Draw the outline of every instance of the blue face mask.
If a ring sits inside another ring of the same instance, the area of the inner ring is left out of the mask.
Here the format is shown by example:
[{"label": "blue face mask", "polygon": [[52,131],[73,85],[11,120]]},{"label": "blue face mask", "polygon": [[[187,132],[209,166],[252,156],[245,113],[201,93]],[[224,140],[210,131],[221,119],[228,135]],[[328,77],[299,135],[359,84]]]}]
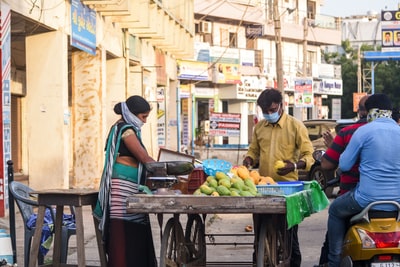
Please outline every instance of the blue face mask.
[{"label": "blue face mask", "polygon": [[276,113],[268,114],[263,114],[264,117],[266,121],[268,121],[270,123],[276,123],[279,119],[280,117],[279,112],[274,112]]},{"label": "blue face mask", "polygon": [[270,114],[268,114],[264,113],[263,115],[266,121],[268,121],[270,123],[276,123],[279,119],[280,118],[279,109],[278,110],[278,111],[274,113]]}]

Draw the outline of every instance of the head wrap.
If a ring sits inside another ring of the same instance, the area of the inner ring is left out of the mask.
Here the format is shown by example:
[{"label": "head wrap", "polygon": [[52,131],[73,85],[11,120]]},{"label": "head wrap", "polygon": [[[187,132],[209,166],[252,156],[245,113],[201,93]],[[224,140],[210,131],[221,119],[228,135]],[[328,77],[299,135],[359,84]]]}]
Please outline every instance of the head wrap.
[{"label": "head wrap", "polygon": [[129,97],[125,102],[129,110],[132,114],[137,115],[141,113],[145,113],[150,111],[151,109],[150,105],[143,97],[136,95]]},{"label": "head wrap", "polygon": [[136,116],[139,114],[148,112],[152,109],[151,108],[150,104],[142,97],[137,95],[135,95],[130,97],[124,102],[120,102],[114,106],[114,110],[116,114],[120,114],[126,122],[135,126],[136,130],[141,130],[139,129],[143,126],[143,122]]},{"label": "head wrap", "polygon": [[378,118],[391,118],[392,110],[392,104],[388,96],[384,94],[374,94],[370,96],[369,96],[365,103],[365,106],[368,111],[367,120],[369,122],[371,122]]},{"label": "head wrap", "polygon": [[374,109],[370,109],[367,116],[367,121],[370,122],[371,122],[378,118],[391,118],[392,116],[392,110],[381,110],[377,108],[372,108]]}]

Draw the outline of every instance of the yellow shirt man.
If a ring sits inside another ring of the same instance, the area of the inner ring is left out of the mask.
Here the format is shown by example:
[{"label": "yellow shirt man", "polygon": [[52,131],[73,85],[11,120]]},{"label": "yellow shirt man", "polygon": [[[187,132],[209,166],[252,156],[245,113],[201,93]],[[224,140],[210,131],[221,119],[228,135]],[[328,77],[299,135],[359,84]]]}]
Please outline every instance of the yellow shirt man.
[{"label": "yellow shirt man", "polygon": [[293,162],[296,162],[300,160],[306,163],[306,170],[309,170],[314,162],[312,155],[313,151],[313,147],[308,135],[307,129],[302,122],[293,117],[283,113],[277,124],[272,124],[263,119],[255,126],[250,146],[246,155],[252,158],[255,162],[259,161],[259,173],[263,176],[269,176],[278,181],[294,181],[298,180],[298,171],[291,172],[283,176],[278,175],[274,169],[274,165],[277,160],[289,160]]}]

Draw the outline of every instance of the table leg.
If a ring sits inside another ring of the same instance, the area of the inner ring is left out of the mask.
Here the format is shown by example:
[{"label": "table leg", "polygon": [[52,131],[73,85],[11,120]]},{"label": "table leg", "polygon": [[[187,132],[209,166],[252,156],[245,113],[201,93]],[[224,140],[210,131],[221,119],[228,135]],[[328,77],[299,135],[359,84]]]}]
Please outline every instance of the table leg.
[{"label": "table leg", "polygon": [[[95,229],[97,244],[99,253],[100,261],[100,266],[102,267],[106,267],[107,265],[107,259],[105,253],[105,246],[102,239],[102,235],[99,229],[99,221],[93,216],[94,225]],[[95,206],[92,206],[92,210],[94,210]]]},{"label": "table leg", "polygon": [[61,254],[62,230],[63,218],[64,206],[61,206],[57,205],[56,208],[55,228],[54,237],[53,258],[53,266],[57,267],[60,266],[61,261]]},{"label": "table leg", "polygon": [[42,229],[44,221],[46,207],[44,206],[39,206],[38,211],[38,213],[36,223],[36,227],[32,242],[32,245],[30,253],[29,262],[29,267],[35,267],[37,263],[37,258],[38,256],[40,243],[41,239]]},{"label": "table leg", "polygon": [[82,267],[86,266],[85,251],[84,242],[84,232],[82,206],[75,206],[76,226],[76,232],[77,246],[78,266]]}]

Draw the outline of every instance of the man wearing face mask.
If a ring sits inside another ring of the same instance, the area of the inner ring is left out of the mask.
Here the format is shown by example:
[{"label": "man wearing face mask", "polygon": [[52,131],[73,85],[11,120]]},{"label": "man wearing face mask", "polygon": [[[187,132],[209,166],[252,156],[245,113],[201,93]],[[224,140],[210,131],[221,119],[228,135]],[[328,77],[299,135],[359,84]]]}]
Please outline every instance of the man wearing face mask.
[{"label": "man wearing face mask", "polygon": [[[261,176],[270,176],[276,181],[294,181],[298,180],[298,169],[302,169],[309,170],[314,162],[312,155],[313,151],[313,147],[308,135],[308,131],[302,122],[284,112],[281,93],[275,89],[267,89],[262,92],[257,100],[257,105],[261,108],[264,118],[256,124],[253,133],[251,142],[243,163],[247,167],[252,167],[255,163],[259,163],[259,172]],[[301,255],[299,246],[297,232],[298,228],[297,225],[292,228],[293,237],[291,259],[291,267],[296,267],[301,265]],[[274,165],[277,160],[282,160],[286,165],[275,172]],[[259,218],[255,214],[253,217],[255,231],[258,232]]]}]

